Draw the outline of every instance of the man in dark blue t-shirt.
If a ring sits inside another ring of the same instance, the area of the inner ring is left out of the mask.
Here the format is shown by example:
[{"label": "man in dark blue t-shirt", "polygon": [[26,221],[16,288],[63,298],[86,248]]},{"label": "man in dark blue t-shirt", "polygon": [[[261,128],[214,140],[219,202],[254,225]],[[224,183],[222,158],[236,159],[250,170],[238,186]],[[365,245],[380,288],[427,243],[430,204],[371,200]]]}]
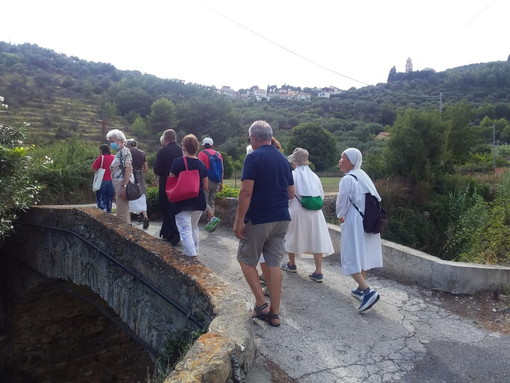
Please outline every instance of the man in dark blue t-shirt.
[{"label": "man in dark blue t-shirt", "polygon": [[[248,155],[244,161],[241,179],[241,186],[234,225],[234,234],[240,239],[237,258],[243,273],[255,297],[256,302],[253,315],[275,327],[280,325],[279,313],[282,281],[280,265],[284,252],[284,239],[290,219],[288,208],[288,201],[294,197],[294,189],[293,178],[288,161],[278,150],[275,146],[271,145],[272,129],[266,121],[255,121],[249,129],[249,141],[255,151]],[[267,283],[270,291],[271,303],[269,308],[262,291],[256,267],[259,261],[260,254],[263,254],[268,270]]]}]

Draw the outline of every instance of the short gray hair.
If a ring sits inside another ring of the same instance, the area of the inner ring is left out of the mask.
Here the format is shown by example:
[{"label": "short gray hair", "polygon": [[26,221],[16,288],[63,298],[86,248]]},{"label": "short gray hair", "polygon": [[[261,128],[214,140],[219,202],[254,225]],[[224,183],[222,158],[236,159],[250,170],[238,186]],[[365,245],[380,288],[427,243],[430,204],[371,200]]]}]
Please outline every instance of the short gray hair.
[{"label": "short gray hair", "polygon": [[114,130],[110,130],[106,135],[106,139],[109,140],[112,138],[124,142],[126,141],[126,138],[123,132],[118,129],[112,129]]},{"label": "short gray hair", "polygon": [[267,122],[262,120],[258,120],[258,121],[253,122],[249,129],[249,133],[250,137],[252,135],[256,136],[258,141],[270,141],[273,135],[273,132],[271,127]]}]

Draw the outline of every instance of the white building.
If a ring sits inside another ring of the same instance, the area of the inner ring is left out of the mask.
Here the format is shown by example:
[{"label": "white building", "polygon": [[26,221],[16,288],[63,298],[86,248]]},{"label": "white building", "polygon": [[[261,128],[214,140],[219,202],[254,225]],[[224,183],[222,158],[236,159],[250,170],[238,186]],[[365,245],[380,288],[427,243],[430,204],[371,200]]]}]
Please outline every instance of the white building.
[{"label": "white building", "polygon": [[318,94],[318,97],[326,98],[330,98],[331,95],[341,94],[343,92],[341,89],[331,86],[330,87],[322,88]]},{"label": "white building", "polygon": [[267,99],[268,98],[266,90],[258,88],[253,90],[253,96],[259,101],[263,99]]},{"label": "white building", "polygon": [[225,96],[229,98],[235,98],[236,96],[236,92],[228,86],[223,86],[220,90],[219,92],[220,94]]}]

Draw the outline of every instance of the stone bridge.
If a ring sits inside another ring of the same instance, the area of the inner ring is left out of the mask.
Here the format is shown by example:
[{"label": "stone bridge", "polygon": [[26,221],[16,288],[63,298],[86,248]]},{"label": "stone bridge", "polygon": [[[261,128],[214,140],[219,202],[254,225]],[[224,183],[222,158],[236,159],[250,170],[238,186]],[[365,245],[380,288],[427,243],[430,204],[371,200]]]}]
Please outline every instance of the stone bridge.
[{"label": "stone bridge", "polygon": [[[245,297],[201,263],[189,264],[183,255],[166,243],[93,207],[42,206],[33,208],[20,219],[14,236],[0,251],[0,381],[10,381],[2,370],[18,367],[8,364],[17,358],[22,360],[25,375],[17,381],[51,381],[72,380],[132,382],[143,381],[146,367],[154,371],[154,361],[166,355],[185,334],[201,334],[172,372],[162,371],[166,382],[238,382],[252,366],[255,352],[253,328]],[[473,293],[480,290],[502,288],[510,284],[510,268],[449,262],[388,241],[383,241],[384,269],[391,277],[428,288],[457,293]],[[226,199],[217,204],[217,213],[223,220],[222,224],[230,226],[236,199]],[[100,346],[87,354],[85,349],[72,349],[81,337]],[[337,225],[329,225],[337,254],[341,236]],[[331,217],[334,207],[334,196],[326,199],[325,215]],[[66,366],[66,352],[74,363],[83,361],[83,369]],[[77,301],[89,302],[94,308],[86,310]],[[47,374],[62,369],[61,379]],[[104,323],[104,317],[116,325],[108,328]],[[25,341],[26,337],[37,337],[37,343]],[[54,359],[48,361],[47,353],[54,354]],[[56,326],[55,313],[61,313]],[[133,342],[130,346],[125,340],[126,336]],[[66,337],[55,337],[63,332]]]},{"label": "stone bridge", "polygon": [[[7,360],[19,339],[12,339],[9,329],[16,328],[10,317],[13,299],[23,302],[39,286],[38,297],[50,290],[48,281],[59,282],[63,288],[71,293],[68,298],[57,299],[55,294],[44,303],[50,312],[62,310],[67,306],[75,308],[71,303],[71,295],[81,297],[92,303],[107,316],[118,322],[126,334],[145,350],[141,355],[150,353],[153,361],[163,355],[171,342],[186,333],[202,334],[172,372],[166,378],[165,382],[216,382],[239,381],[244,372],[250,369],[255,353],[251,321],[245,299],[229,285],[201,264],[190,264],[183,255],[164,242],[121,222],[114,216],[106,214],[95,208],[77,207],[44,206],[33,208],[20,219],[14,236],[1,250],[1,279],[0,324],[4,330],[0,335],[0,359]],[[28,365],[35,365],[46,358],[51,342],[51,334],[46,334],[44,346],[28,346],[20,351]],[[88,322],[78,325],[81,334],[93,334],[96,328]],[[119,371],[115,381],[135,381],[133,373],[127,377]],[[44,372],[25,371],[27,376],[44,376]],[[75,330],[76,323],[68,328],[51,330],[58,332]],[[38,331],[49,332],[49,324]],[[144,362],[140,355],[139,360],[129,363]],[[113,361],[109,368],[115,368]],[[90,382],[96,379],[89,376]]]}]

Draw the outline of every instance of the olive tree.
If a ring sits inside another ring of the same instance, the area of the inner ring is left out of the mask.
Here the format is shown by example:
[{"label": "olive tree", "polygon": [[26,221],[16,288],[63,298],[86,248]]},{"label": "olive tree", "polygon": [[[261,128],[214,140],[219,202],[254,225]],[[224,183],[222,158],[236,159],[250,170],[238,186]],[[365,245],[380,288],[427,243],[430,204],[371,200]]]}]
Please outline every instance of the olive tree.
[{"label": "olive tree", "polygon": [[403,176],[408,177],[415,181],[425,181],[432,184],[435,179],[437,174],[441,171],[447,147],[447,124],[440,119],[439,112],[421,111],[413,110],[409,109],[398,116],[385,149],[385,157],[391,173]]},{"label": "olive tree", "polygon": [[287,148],[288,155],[297,147],[301,147],[309,151],[309,159],[318,171],[326,170],[334,164],[336,152],[336,145],[334,137],[330,132],[325,129],[317,122],[306,122],[308,123],[303,123],[293,128],[291,134]]}]

